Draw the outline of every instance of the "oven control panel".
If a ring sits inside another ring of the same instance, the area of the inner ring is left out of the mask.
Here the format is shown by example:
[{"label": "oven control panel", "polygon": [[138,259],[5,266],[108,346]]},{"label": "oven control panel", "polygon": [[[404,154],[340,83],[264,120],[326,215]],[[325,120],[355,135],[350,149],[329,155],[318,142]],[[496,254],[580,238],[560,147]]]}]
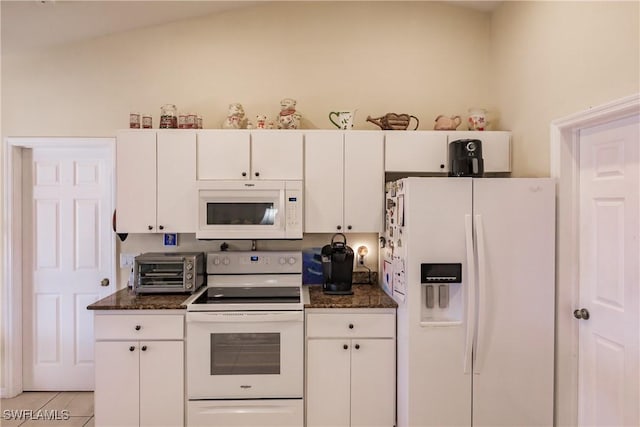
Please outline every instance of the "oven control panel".
[{"label": "oven control panel", "polygon": [[208,275],[215,274],[269,274],[298,273],[302,273],[302,253],[299,251],[222,251],[207,253],[206,270]]}]

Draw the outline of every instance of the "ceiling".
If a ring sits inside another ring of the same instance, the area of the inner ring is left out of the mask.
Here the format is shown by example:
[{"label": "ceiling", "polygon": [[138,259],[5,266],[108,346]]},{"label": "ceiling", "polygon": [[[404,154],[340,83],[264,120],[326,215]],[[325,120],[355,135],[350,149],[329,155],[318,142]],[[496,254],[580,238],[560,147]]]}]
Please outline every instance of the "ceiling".
[{"label": "ceiling", "polygon": [[[0,4],[1,10],[1,33],[3,54],[42,48],[134,29],[216,13],[237,8],[249,7],[269,0],[255,1],[242,0],[228,1],[191,1],[187,0],[173,1],[143,0],[134,1],[120,0],[111,1],[95,0],[72,1],[64,0],[2,0]],[[499,5],[500,1],[454,1],[447,2],[455,5],[489,12]]]}]

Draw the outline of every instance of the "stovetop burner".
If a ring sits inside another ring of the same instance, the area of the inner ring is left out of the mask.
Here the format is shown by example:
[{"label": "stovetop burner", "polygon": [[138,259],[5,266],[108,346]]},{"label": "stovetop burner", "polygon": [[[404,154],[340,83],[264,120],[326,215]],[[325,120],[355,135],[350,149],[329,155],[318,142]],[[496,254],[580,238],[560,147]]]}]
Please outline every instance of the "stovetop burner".
[{"label": "stovetop burner", "polygon": [[272,287],[263,286],[259,287],[210,287],[196,299],[191,304],[245,304],[296,303],[300,303],[300,287],[286,286]]}]

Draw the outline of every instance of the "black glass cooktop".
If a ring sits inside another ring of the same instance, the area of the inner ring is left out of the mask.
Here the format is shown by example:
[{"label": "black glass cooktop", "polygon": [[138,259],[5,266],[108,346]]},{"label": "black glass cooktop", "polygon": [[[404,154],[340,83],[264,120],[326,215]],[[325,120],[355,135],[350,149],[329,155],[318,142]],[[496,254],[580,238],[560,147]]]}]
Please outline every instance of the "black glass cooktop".
[{"label": "black glass cooktop", "polygon": [[211,304],[248,303],[300,303],[300,287],[292,287],[210,287],[201,295],[193,301],[193,304]]}]

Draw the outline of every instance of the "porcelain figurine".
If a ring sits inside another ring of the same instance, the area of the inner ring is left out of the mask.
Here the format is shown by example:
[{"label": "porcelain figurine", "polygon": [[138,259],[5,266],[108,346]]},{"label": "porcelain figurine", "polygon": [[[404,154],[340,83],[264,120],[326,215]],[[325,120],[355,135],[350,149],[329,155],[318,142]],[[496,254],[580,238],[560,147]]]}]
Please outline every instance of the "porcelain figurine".
[{"label": "porcelain figurine", "polygon": [[247,119],[245,118],[245,114],[244,109],[242,105],[238,103],[233,103],[229,105],[228,114],[223,123],[222,127],[226,129],[244,129],[247,124]]},{"label": "porcelain figurine", "polygon": [[282,110],[279,112],[277,125],[278,129],[298,129],[300,125],[301,118],[300,114],[296,112],[295,108],[296,104],[296,100],[290,98],[286,98],[281,100],[280,105]]},{"label": "porcelain figurine", "polygon": [[267,123],[267,116],[265,115],[256,115],[256,121],[255,128],[258,129],[266,129]]},{"label": "porcelain figurine", "polygon": [[439,115],[435,120],[434,130],[454,130],[461,124],[461,120],[460,116],[447,117],[443,115]]}]

